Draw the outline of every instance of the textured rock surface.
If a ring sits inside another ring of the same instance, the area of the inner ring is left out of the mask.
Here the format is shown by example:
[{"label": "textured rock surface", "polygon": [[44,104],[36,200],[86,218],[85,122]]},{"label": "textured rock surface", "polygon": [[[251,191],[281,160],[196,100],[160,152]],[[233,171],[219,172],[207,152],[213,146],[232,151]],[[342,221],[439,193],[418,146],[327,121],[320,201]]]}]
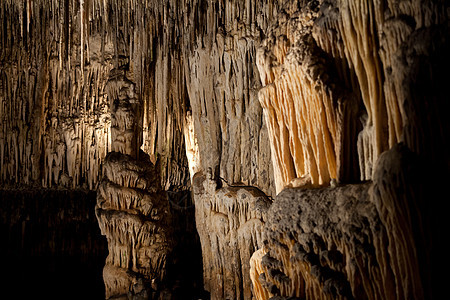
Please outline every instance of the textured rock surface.
[{"label": "textured rock surface", "polygon": [[[286,189],[278,195],[276,201],[269,211],[269,217],[265,227],[266,237],[265,247],[269,253],[261,259],[261,263],[266,272],[258,278],[272,296],[293,296],[310,299],[349,299],[382,298],[377,293],[389,294],[393,287],[389,276],[382,280],[383,274],[392,275],[392,270],[386,267],[388,260],[382,241],[386,236],[374,204],[370,200],[368,192],[369,185],[365,184],[322,189]],[[370,282],[381,284],[375,290]],[[376,249],[379,244],[382,249]]]},{"label": "textured rock surface", "polygon": [[426,275],[432,269],[429,245],[431,234],[428,230],[430,220],[422,217],[422,213],[428,214],[423,208],[422,197],[424,184],[428,187],[428,182],[421,179],[421,173],[426,169],[414,154],[402,144],[381,155],[375,171],[373,183],[316,189],[286,189],[277,196],[276,200],[267,213],[268,217],[265,227],[264,253],[255,255],[253,264],[256,274],[252,276],[254,286],[258,288],[257,299],[268,299],[269,295],[284,298],[292,296],[311,299],[422,299],[429,295],[429,279]]},{"label": "textured rock surface", "polygon": [[254,251],[262,246],[262,230],[266,217],[266,212],[271,202],[264,193],[254,187],[238,186],[225,186],[218,189],[217,182],[212,179],[210,174],[197,173],[193,179],[193,188],[196,210],[197,229],[201,240],[202,249],[205,289],[211,292],[211,299],[252,299],[250,275],[250,258]]},{"label": "textured rock surface", "polygon": [[107,258],[103,274],[107,298],[131,295],[135,297],[151,297],[152,292],[160,292],[159,285],[165,280],[167,265],[167,258],[173,249],[171,218],[167,196],[158,186],[159,182],[155,169],[149,160],[143,160],[135,161],[129,156],[120,153],[112,152],[106,158],[104,162],[104,171],[105,177],[99,187],[97,199],[96,213],[102,233],[107,237],[109,254]]}]

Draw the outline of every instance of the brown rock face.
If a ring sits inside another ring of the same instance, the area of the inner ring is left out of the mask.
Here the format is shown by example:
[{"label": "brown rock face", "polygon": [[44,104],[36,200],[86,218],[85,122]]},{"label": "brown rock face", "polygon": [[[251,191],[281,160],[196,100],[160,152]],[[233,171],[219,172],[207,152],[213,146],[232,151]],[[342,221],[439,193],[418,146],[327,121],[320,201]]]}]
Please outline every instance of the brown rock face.
[{"label": "brown rock face", "polygon": [[[374,247],[386,234],[380,226],[380,221],[374,204],[369,200],[369,184],[362,184],[331,188],[311,189],[313,190],[289,188],[280,193],[269,211],[265,229],[267,254],[261,258],[261,264],[265,272],[259,278],[260,283],[271,296],[291,296],[310,299],[344,299],[373,297],[375,292],[370,284],[366,286],[361,282],[383,282],[380,277],[384,268],[377,259],[377,251]],[[383,285],[383,293],[387,291]]]}]

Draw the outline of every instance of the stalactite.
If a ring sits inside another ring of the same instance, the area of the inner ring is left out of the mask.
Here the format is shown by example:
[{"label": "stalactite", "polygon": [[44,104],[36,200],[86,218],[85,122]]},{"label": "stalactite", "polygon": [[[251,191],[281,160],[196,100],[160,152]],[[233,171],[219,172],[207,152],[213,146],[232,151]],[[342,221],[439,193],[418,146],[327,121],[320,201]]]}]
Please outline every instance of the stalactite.
[{"label": "stalactite", "polygon": [[191,113],[187,112],[184,130],[184,135],[186,146],[186,155],[189,165],[190,176],[192,181],[193,176],[200,171],[200,166],[198,148],[198,143],[195,131]]},{"label": "stalactite", "polygon": [[345,127],[355,117],[357,102],[354,96],[343,88],[339,88],[339,83],[328,74],[333,71],[328,67],[329,63],[314,41],[311,34],[311,26],[317,15],[317,8],[304,8],[295,19],[287,20],[288,16],[284,16],[281,21],[273,26],[271,35],[262,44],[258,50],[257,63],[263,87],[258,94],[268,125],[272,149],[272,159],[275,170],[277,193],[290,184],[295,184],[296,178],[309,178],[313,186],[327,185],[332,181],[348,181],[351,175],[344,175],[343,169],[354,163],[351,158],[344,157],[345,147],[351,142],[352,136]]},{"label": "stalactite", "polygon": [[85,17],[84,4],[84,0],[80,0],[80,36],[81,34],[80,43],[81,41],[80,49],[80,53],[81,57],[80,61],[81,67],[81,79],[84,83],[84,65],[85,61],[84,57],[85,49]]},{"label": "stalactite", "polygon": [[[254,101],[259,83],[256,67],[247,68],[255,56],[255,44],[252,39],[258,39],[258,23],[267,23],[266,17],[259,20],[251,13],[264,8],[263,3],[250,3],[248,8],[242,3],[231,1],[212,3],[203,10],[201,2],[172,2],[168,5],[158,1],[79,1],[71,0],[59,2],[43,0],[39,1],[27,1],[25,10],[20,9],[21,3],[14,1],[2,3],[2,16],[22,16],[25,11],[30,21],[17,23],[6,17],[8,34],[2,32],[2,41],[6,42],[2,56],[2,74],[6,74],[17,63],[27,76],[38,70],[39,78],[30,84],[15,82],[17,76],[4,75],[2,81],[11,80],[11,84],[18,84],[17,89],[30,95],[30,114],[26,124],[33,124],[37,107],[41,108],[41,129],[31,132],[30,138],[37,141],[32,153],[35,158],[46,152],[45,147],[56,149],[56,144],[39,146],[38,132],[56,137],[45,124],[53,117],[92,124],[91,117],[95,120],[104,119],[103,113],[107,113],[109,97],[105,90],[112,68],[126,68],[144,109],[142,123],[137,125],[142,128],[142,149],[151,156],[153,161],[160,160],[162,185],[168,188],[189,186],[189,170],[178,166],[187,165],[184,148],[184,123],[186,112],[191,109],[197,110],[197,104],[210,99],[195,98],[205,92],[189,86],[194,79],[199,84],[209,79],[212,88],[208,97],[217,98],[210,110],[215,110],[215,118],[210,120],[211,124],[220,118],[221,126],[203,135],[201,124],[193,116],[193,124],[198,139],[220,137],[210,145],[222,152],[221,175],[232,182],[246,182],[256,185],[272,194],[272,172],[270,168],[270,155],[265,146],[267,139],[265,124],[261,124],[261,108]],[[215,54],[211,59],[218,76],[210,76],[205,73],[193,74],[190,69],[190,64],[207,57],[196,57],[194,49],[208,44]],[[86,184],[94,189],[98,180],[87,168],[76,166],[82,169],[77,180],[71,179],[75,185]],[[78,162],[85,162],[87,155],[96,156],[101,160],[111,145],[96,143],[98,155],[90,154],[92,150],[82,149]],[[42,24],[46,26],[30,26],[27,40],[23,40],[25,47],[9,38],[12,32],[22,33],[27,31],[20,25],[25,24]],[[219,166],[206,157],[209,150],[199,147],[199,158],[203,163],[202,169]],[[32,55],[20,56],[13,60],[5,54],[15,48],[25,53],[26,49],[32,49]],[[3,100],[10,114],[5,115],[12,125],[2,129],[5,133],[14,126],[12,102]],[[4,149],[3,161],[20,166],[18,172],[27,173],[20,161],[16,161]],[[15,178],[4,168],[1,181],[20,182],[22,177]],[[49,183],[50,174],[42,174],[38,181],[42,181],[44,185],[63,185],[59,182]],[[17,99],[17,94],[2,88],[2,99]],[[44,90],[43,83],[48,83],[52,87],[39,99],[35,90]],[[228,166],[235,158],[241,161],[236,170]],[[268,166],[259,171],[256,167],[259,163]],[[89,137],[88,132],[82,131],[79,136]],[[239,102],[240,110],[235,111],[234,104]],[[61,161],[63,165],[73,165],[73,162]],[[218,81],[224,84],[215,92]],[[221,15],[222,21],[217,23],[216,15]],[[237,146],[242,141],[249,141],[244,146]],[[231,152],[224,146],[232,143]],[[92,167],[93,171],[99,169],[98,165]],[[25,62],[20,57],[30,57]],[[33,13],[41,9],[43,14]],[[104,129],[109,128],[109,124],[104,124]],[[44,79],[50,74],[49,82]],[[190,109],[188,103],[195,105]],[[50,170],[43,165],[43,170]],[[66,177],[72,174],[61,174]]]},{"label": "stalactite", "polygon": [[[321,15],[314,30],[314,36],[319,46],[338,60],[345,62],[339,66],[341,74],[351,74],[344,81],[360,91],[366,114],[362,120],[364,128],[359,134],[358,143],[359,162],[362,180],[371,179],[376,161],[380,154],[403,140],[403,128],[408,121],[402,102],[404,98],[400,96],[405,88],[397,71],[401,71],[402,75],[408,73],[408,68],[396,68],[398,55],[402,55],[399,50],[408,39],[413,31],[423,26],[442,23],[443,14],[439,9],[440,5],[424,5],[419,1],[415,1],[402,5],[397,5],[393,1],[389,1],[384,5],[380,2],[358,2],[340,1],[334,9],[330,5]],[[432,13],[436,18],[428,18]]]},{"label": "stalactite", "polygon": [[[27,1],[25,9],[27,20],[27,38],[23,38],[24,47],[17,40],[6,48],[16,50],[21,56],[9,57],[2,51],[2,85],[9,88],[1,88],[2,118],[5,120],[1,135],[7,135],[13,127],[19,129],[18,144],[28,150],[20,150],[21,155],[15,156],[12,146],[3,150],[3,162],[16,166],[19,172],[10,172],[8,168],[2,168],[1,181],[7,184],[31,184],[37,181],[45,187],[56,186],[76,187],[85,184],[93,190],[100,178],[99,167],[109,148],[109,124],[107,99],[105,94],[101,92],[104,88],[111,65],[106,62],[102,65],[99,60],[91,61],[87,60],[90,64],[85,66],[80,58],[85,52],[89,56],[100,57],[99,49],[93,53],[81,51],[83,42],[89,46],[88,23],[90,10],[82,7],[80,14],[68,16],[75,6],[72,2],[53,3],[52,16],[44,8],[42,14],[33,13],[51,2],[45,1]],[[15,11],[16,2],[2,3],[2,16],[8,11]],[[83,36],[78,46],[69,46],[81,36],[74,35],[72,30],[76,30]],[[45,157],[44,161],[47,165],[39,166],[39,158],[42,152]],[[77,15],[82,24],[72,26]],[[61,147],[67,149],[67,155],[60,152]],[[19,76],[12,75],[13,70],[19,70]],[[22,118],[15,118],[17,113],[23,114]],[[8,37],[2,33],[2,42]],[[31,55],[21,55],[29,50]],[[11,31],[16,26],[11,22]],[[106,54],[109,46],[104,49]]]}]

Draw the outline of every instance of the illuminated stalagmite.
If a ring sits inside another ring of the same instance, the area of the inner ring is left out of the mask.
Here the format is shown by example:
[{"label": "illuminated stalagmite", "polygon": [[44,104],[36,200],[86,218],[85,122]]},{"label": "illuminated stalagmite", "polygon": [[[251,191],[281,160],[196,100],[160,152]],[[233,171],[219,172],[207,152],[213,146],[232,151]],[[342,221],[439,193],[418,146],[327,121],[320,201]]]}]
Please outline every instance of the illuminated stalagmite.
[{"label": "illuminated stalagmite", "polygon": [[195,221],[203,257],[203,285],[213,299],[282,299],[293,297],[312,299],[436,299],[436,256],[444,233],[440,221],[438,199],[449,173],[448,118],[449,20],[450,8],[447,0],[378,1],[324,0],[248,1],[226,0],[42,0],[26,1],[10,0],[0,2],[1,29],[0,34],[0,187],[82,188],[98,191],[97,215],[102,232],[108,237],[110,252],[105,270],[106,297],[159,290],[164,277],[166,258],[172,246],[171,208],[166,194],[191,191],[195,208]]},{"label": "illuminated stalagmite", "polygon": [[241,298],[248,299],[252,298],[249,262],[253,252],[262,247],[262,229],[266,219],[266,212],[271,203],[267,196],[257,188],[245,186],[224,186],[218,189],[217,182],[212,178],[211,173],[207,174],[197,173],[193,179],[193,187],[196,209],[196,220],[202,220],[196,224],[200,237],[202,248],[205,288],[210,291],[212,299],[237,299]]},{"label": "illuminated stalagmite", "polygon": [[152,293],[158,291],[158,287],[165,279],[167,267],[167,259],[171,252],[173,246],[170,214],[167,196],[158,186],[158,178],[154,167],[149,160],[142,159],[137,161],[131,157],[117,152],[112,152],[105,159],[103,169],[105,176],[98,189],[96,212],[102,234],[107,237],[109,253],[103,273],[107,298],[130,295],[134,296],[151,297]]},{"label": "illuminated stalagmite", "polygon": [[147,298],[152,297],[152,293],[159,291],[158,285],[164,282],[167,269],[166,263],[173,247],[171,221],[168,198],[165,192],[161,190],[159,178],[157,171],[147,155],[138,152],[139,138],[138,124],[139,104],[139,97],[134,92],[134,85],[123,72],[111,70],[117,72],[112,75],[107,87],[111,106],[111,144],[112,152],[108,154],[103,163],[103,170],[104,178],[98,188],[96,212],[102,234],[107,237],[109,253],[103,273],[106,292],[106,298],[129,296]]}]

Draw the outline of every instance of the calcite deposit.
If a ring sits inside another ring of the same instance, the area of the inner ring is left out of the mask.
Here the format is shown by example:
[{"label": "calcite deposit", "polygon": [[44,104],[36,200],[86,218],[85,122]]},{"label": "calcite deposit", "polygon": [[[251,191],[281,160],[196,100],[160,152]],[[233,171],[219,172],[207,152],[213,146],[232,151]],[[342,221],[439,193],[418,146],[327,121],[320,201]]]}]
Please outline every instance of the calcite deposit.
[{"label": "calcite deposit", "polygon": [[157,297],[165,282],[168,258],[171,254],[173,246],[173,231],[168,198],[166,192],[162,190],[158,171],[146,153],[140,153],[141,133],[138,129],[140,122],[140,98],[135,92],[135,84],[128,78],[129,74],[124,70],[112,69],[106,88],[111,107],[111,151],[103,161],[103,170],[104,178],[98,188],[96,212],[102,234],[107,237],[109,254],[107,258],[103,272],[106,298],[128,297],[145,299]]},{"label": "calcite deposit", "polygon": [[[430,211],[423,209],[428,201],[421,188],[434,189],[434,185],[427,180],[418,180],[420,173],[444,174],[436,160],[448,161],[448,148],[439,128],[434,134],[425,129],[432,123],[449,130],[443,114],[436,111],[434,99],[445,99],[440,88],[432,88],[431,78],[440,79],[441,67],[428,53],[435,52],[442,64],[448,65],[448,59],[439,53],[449,47],[440,30],[448,30],[448,13],[443,2],[324,1],[311,3],[299,9],[287,6],[282,18],[278,19],[260,48],[257,62],[264,87],[260,91],[260,100],[268,120],[277,192],[286,187],[276,198],[268,214],[266,225],[265,256],[255,252],[252,268],[261,276],[252,275],[257,299],[297,297],[311,299],[399,299],[431,297],[431,284],[425,273],[436,267],[427,267],[431,262],[426,245],[430,245]],[[346,195],[334,193],[356,189],[358,185],[335,187],[341,182],[355,182],[359,172],[361,181],[372,180],[372,186],[358,186],[370,194]],[[337,188],[309,190],[311,185],[329,185]],[[333,211],[340,205],[345,205],[345,211]],[[436,44],[424,36],[435,36]],[[419,78],[424,78],[430,88],[421,83]],[[421,159],[430,161],[426,168]],[[431,114],[436,118],[434,122],[429,122]],[[304,186],[297,190],[291,188],[296,186]],[[357,164],[360,172],[354,171]],[[429,68],[424,66],[427,59]]]},{"label": "calcite deposit", "polygon": [[[377,299],[380,295],[375,294],[382,291],[383,295],[390,293],[387,285],[392,284],[390,280],[381,280],[383,272],[392,272],[377,260],[378,251],[386,250],[374,248],[379,240],[385,238],[386,233],[380,225],[380,220],[374,204],[370,202],[368,191],[369,185],[363,184],[329,188],[313,189],[289,188],[280,193],[268,213],[269,217],[267,221],[265,247],[268,253],[262,257],[260,263],[264,271],[256,280],[264,287],[271,296],[291,296],[310,299],[350,299],[354,297],[360,299]],[[372,285],[364,286],[362,282],[376,282],[381,285],[374,290]],[[381,252],[381,257],[387,259],[386,253]],[[260,296],[259,299],[268,299]]]},{"label": "calcite deposit", "polygon": [[102,233],[108,238],[109,252],[104,274],[107,297],[129,296],[157,297],[164,284],[173,244],[174,216],[192,218],[186,207],[170,199],[192,192],[196,227],[201,244],[204,287],[212,299],[280,299],[292,297],[311,299],[432,299],[436,297],[437,251],[447,233],[440,223],[439,199],[449,174],[448,112],[449,26],[450,7],[447,0],[355,0],[279,0],[188,0],[9,0],[0,2],[0,188],[25,187],[96,190],[98,194],[96,210]]},{"label": "calcite deposit", "polygon": [[[423,193],[419,184],[421,168],[417,157],[403,145],[399,145],[381,155],[378,165],[374,173],[374,182],[369,184],[348,185],[318,189],[288,188],[278,195],[276,200],[267,213],[268,217],[264,229],[265,235],[264,248],[255,253],[252,258],[252,278],[256,299],[267,299],[273,296],[287,298],[291,296],[310,299],[424,299],[427,292],[427,279],[421,277],[419,269],[430,267],[429,249],[422,249],[425,237],[416,224],[420,221],[420,211],[406,208],[411,205],[416,208],[420,207],[417,196]],[[405,173],[406,165],[415,165],[414,169]],[[401,186],[405,189],[400,192],[391,186]],[[426,228],[429,224],[421,224]]]},{"label": "calcite deposit", "polygon": [[211,299],[251,299],[252,295],[250,276],[250,258],[254,251],[262,247],[262,228],[266,220],[266,212],[272,202],[265,194],[255,187],[243,186],[218,186],[218,182],[213,178],[211,173],[207,174],[197,173],[193,179],[193,190],[195,203],[197,226],[202,247],[204,278],[205,287],[211,294]]},{"label": "calcite deposit", "polygon": [[96,213],[102,233],[107,237],[109,254],[107,258],[103,274],[107,299],[128,295],[147,298],[160,291],[166,275],[168,257],[171,253],[173,246],[170,209],[166,193],[161,190],[155,168],[148,159],[134,160],[131,156],[116,152],[111,152],[105,159],[103,169],[105,177],[99,186],[97,198]]}]

